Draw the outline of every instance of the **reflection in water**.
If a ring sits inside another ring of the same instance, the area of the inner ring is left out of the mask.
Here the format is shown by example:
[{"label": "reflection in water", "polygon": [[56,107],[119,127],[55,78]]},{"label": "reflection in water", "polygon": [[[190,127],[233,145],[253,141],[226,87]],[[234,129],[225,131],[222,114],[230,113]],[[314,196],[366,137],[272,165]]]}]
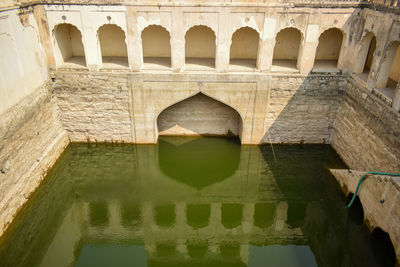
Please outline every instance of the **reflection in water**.
[{"label": "reflection in water", "polygon": [[294,203],[288,202],[289,207],[288,208],[287,219],[286,223],[292,227],[293,228],[299,227],[304,224],[305,216],[306,218],[306,213],[307,203]]},{"label": "reflection in water", "polygon": [[106,202],[92,202],[90,203],[89,204],[89,214],[90,222],[91,226],[102,227],[102,226],[106,226],[108,224],[109,216],[108,211],[108,207]]},{"label": "reflection in water", "polygon": [[0,241],[0,266],[23,266],[233,266],[390,266],[391,261],[386,261],[382,251],[374,247],[365,226],[356,223],[345,208],[345,199],[326,167],[344,167],[329,146],[275,146],[276,161],[273,156],[269,146],[242,146],[231,139],[213,138],[161,138],[158,146],[140,145],[91,145],[77,144],[71,145],[23,212]]},{"label": "reflection in water", "polygon": [[259,227],[262,228],[266,228],[272,225],[274,221],[275,217],[274,218],[276,206],[275,203],[256,203],[254,209],[255,207],[254,216],[254,225]]},{"label": "reflection in water", "polygon": [[141,222],[140,206],[136,203],[122,202],[120,211],[121,215],[121,224],[127,227],[129,226],[134,227],[139,226]]},{"label": "reflection in water", "polygon": [[190,242],[190,240],[187,244],[188,255],[193,258],[199,259],[204,258],[208,250],[208,245],[207,241],[197,242]]},{"label": "reflection in water", "polygon": [[210,205],[208,204],[188,204],[186,207],[186,211],[187,221],[188,225],[189,225],[195,229],[196,229],[208,226],[211,209]]},{"label": "reflection in water", "polygon": [[272,245],[259,247],[251,245],[249,249],[249,254],[250,258],[248,266],[250,267],[263,266],[268,266],[281,267],[292,266],[301,267],[305,266],[310,267],[317,266],[316,263],[315,258],[309,246],[295,245],[289,245],[285,246],[277,245]]},{"label": "reflection in water", "polygon": [[225,203],[224,202],[221,206],[221,221],[224,226],[229,229],[237,227],[241,225],[243,216],[242,212],[242,208],[243,208],[241,204]]},{"label": "reflection in water", "polygon": [[172,204],[167,204],[165,205],[161,205],[155,206],[154,210],[155,214],[154,215],[156,224],[160,226],[166,227],[170,227],[174,225],[176,216],[175,213],[175,206]]},{"label": "reflection in water", "polygon": [[179,138],[173,137],[164,137],[159,140],[158,148],[159,166],[162,172],[172,179],[199,189],[221,181],[233,175],[239,166],[240,156],[240,140],[233,138],[226,138],[222,139],[217,137],[199,138],[187,137],[184,144],[176,143]]}]

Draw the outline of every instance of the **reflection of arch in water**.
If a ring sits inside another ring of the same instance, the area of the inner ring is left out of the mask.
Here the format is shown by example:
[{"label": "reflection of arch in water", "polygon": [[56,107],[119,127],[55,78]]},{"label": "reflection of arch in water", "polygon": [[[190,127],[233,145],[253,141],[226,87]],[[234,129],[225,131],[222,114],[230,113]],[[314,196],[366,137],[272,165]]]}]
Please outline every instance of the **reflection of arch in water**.
[{"label": "reflection of arch in water", "polygon": [[200,242],[197,240],[193,241],[189,241],[186,246],[187,247],[188,255],[192,258],[199,259],[204,258],[208,250],[208,242],[206,241],[200,241]]},{"label": "reflection of arch in water", "polygon": [[254,225],[255,225],[261,228],[266,228],[270,226],[274,223],[275,216],[276,204],[274,203],[256,203],[254,209],[255,209],[254,214]]},{"label": "reflection of arch in water", "polygon": [[195,229],[196,229],[208,226],[211,212],[211,208],[210,204],[188,204],[186,208],[186,217],[188,225],[189,225]]},{"label": "reflection of arch in water", "polygon": [[173,204],[166,204],[162,205],[157,205],[155,208],[154,218],[157,225],[164,227],[171,227],[175,224],[176,218],[175,209],[175,205]]},{"label": "reflection of arch in water", "polygon": [[192,96],[170,106],[163,110],[157,117],[157,127],[159,135],[176,136],[197,136],[201,135],[208,136],[237,136],[241,137],[242,125],[242,118],[238,111],[224,103],[202,93],[197,94]]},{"label": "reflection of arch in water", "polygon": [[[159,138],[158,147],[158,151],[159,165],[160,169],[163,173],[171,178],[180,182],[199,189],[221,181],[233,175],[238,168],[240,160],[240,144],[236,139],[215,137],[201,138],[196,138],[179,146],[169,142],[169,137]],[[177,141],[175,139],[171,141]]]},{"label": "reflection of arch in water", "polygon": [[242,222],[243,218],[243,206],[242,204],[232,203],[223,203],[221,206],[221,221],[225,228],[231,229],[240,226]]},{"label": "reflection of arch in water", "polygon": [[308,203],[307,202],[301,203],[303,202],[289,202],[288,210],[287,215],[287,220],[286,222],[290,227],[295,228],[300,227],[304,224],[306,217],[306,211]]}]

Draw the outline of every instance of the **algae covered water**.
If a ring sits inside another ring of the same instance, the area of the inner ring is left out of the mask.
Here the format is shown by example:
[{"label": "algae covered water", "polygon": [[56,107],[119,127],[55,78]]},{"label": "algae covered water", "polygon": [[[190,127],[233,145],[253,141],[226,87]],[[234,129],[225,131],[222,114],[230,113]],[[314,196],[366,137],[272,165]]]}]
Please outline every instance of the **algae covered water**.
[{"label": "algae covered water", "polygon": [[394,264],[372,240],[360,218],[345,209],[345,198],[327,168],[345,168],[333,150],[327,145],[299,146],[275,146],[275,158],[270,146],[241,146],[237,139],[210,137],[162,137],[157,145],[105,145],[73,144],[68,148],[47,178],[0,241],[0,266],[41,266],[45,267],[70,266],[276,266],[383,266]]}]

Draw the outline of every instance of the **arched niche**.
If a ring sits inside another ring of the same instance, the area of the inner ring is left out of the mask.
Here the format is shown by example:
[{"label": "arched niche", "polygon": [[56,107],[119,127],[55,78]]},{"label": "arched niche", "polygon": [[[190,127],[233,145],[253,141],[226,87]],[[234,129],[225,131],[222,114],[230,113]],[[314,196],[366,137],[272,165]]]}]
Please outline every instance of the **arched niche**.
[{"label": "arched niche", "polygon": [[99,41],[102,60],[102,68],[125,68],[129,67],[127,52],[127,47],[125,39],[125,33],[122,28],[114,24],[106,24],[98,28],[98,39]]},{"label": "arched niche", "polygon": [[343,41],[343,35],[342,31],[336,28],[330,28],[322,33],[319,38],[319,40],[316,52],[313,71],[320,72],[338,72],[338,63],[342,47]]},{"label": "arched niche", "polygon": [[161,26],[157,25],[150,25],[143,30],[141,35],[142,41],[142,47],[144,68],[149,69],[171,68],[171,53],[170,34],[166,29]]},{"label": "arched niche", "polygon": [[213,30],[206,26],[201,25],[199,26],[195,26],[191,28],[186,32],[185,39],[185,69],[196,70],[200,70],[215,69],[216,45],[216,36]]},{"label": "arched niche", "polygon": [[400,73],[400,51],[399,47],[400,41],[395,41],[390,44],[386,50],[378,73],[378,77],[376,85],[377,88],[383,88],[394,89],[399,81]]},{"label": "arched niche", "polygon": [[55,26],[53,33],[55,41],[55,51],[56,61],[58,66],[71,67],[86,67],[86,64],[84,48],[82,41],[82,35],[79,29],[75,26],[71,24],[63,23]]},{"label": "arched niche", "polygon": [[230,48],[230,70],[254,70],[257,66],[257,61],[259,41],[260,40],[259,35],[257,31],[249,27],[242,27],[236,31],[232,36],[232,40]]},{"label": "arched niche", "polygon": [[375,35],[371,32],[370,32],[364,36],[361,42],[360,48],[353,68],[353,72],[361,79],[366,82],[368,78],[372,64],[373,60],[374,53],[376,48],[376,39]]},{"label": "arched niche", "polygon": [[176,136],[236,136],[241,137],[242,125],[242,120],[240,114],[233,108],[202,93],[198,93],[167,108],[160,113],[157,119],[157,127],[159,135]]},{"label": "arched niche", "polygon": [[275,42],[273,57],[272,67],[271,71],[288,72],[298,72],[298,60],[299,56],[302,37],[300,30],[290,27],[292,28],[286,28],[282,30],[276,35]]}]

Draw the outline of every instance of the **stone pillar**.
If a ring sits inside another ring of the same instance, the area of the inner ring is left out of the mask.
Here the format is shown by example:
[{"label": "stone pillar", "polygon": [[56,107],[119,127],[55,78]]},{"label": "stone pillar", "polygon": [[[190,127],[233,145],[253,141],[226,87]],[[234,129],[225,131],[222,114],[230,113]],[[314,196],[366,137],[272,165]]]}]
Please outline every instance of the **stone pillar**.
[{"label": "stone pillar", "polygon": [[240,257],[242,261],[246,266],[248,265],[249,249],[250,245],[248,243],[246,244],[242,244],[240,247]]},{"label": "stone pillar", "polygon": [[270,71],[271,69],[273,57],[275,43],[276,29],[276,18],[265,18],[263,31],[261,35],[261,40],[259,44],[257,63],[257,68],[261,71]]},{"label": "stone pillar", "polygon": [[255,210],[254,203],[245,203],[243,207],[243,214],[242,229],[244,234],[248,234],[252,231],[254,223],[254,212]]},{"label": "stone pillar", "polygon": [[392,107],[398,112],[400,112],[400,83],[398,83],[396,88],[395,90],[393,102]]},{"label": "stone pillar", "polygon": [[132,71],[140,71],[143,65],[143,57],[142,52],[141,37],[139,32],[138,32],[136,12],[135,7],[131,6],[127,6],[126,9],[127,33],[127,45],[128,59],[129,65]]},{"label": "stone pillar", "polygon": [[221,227],[222,223],[221,222],[221,203],[211,203],[211,211],[209,228],[216,232],[218,232]]},{"label": "stone pillar", "polygon": [[347,40],[344,38],[347,37],[343,34],[342,46],[341,47],[337,65],[337,68],[343,72],[341,73],[349,74],[351,71],[351,62],[349,53],[352,51],[347,49],[347,43],[346,45]]},{"label": "stone pillar", "polygon": [[147,229],[153,229],[154,224],[155,225],[153,213],[154,213],[152,203],[148,202],[145,202],[141,207],[141,212],[143,220],[143,227]]},{"label": "stone pillar", "polygon": [[101,53],[100,46],[98,40],[97,31],[98,29],[93,26],[90,14],[88,7],[84,7],[81,12],[82,26],[82,41],[84,46],[86,63],[90,71],[97,71],[101,67],[102,63]]},{"label": "stone pillar", "polygon": [[288,203],[286,202],[279,202],[276,209],[275,220],[275,231],[279,231],[283,230],[286,224],[288,207]]},{"label": "stone pillar", "polygon": [[120,215],[119,204],[118,206],[116,202],[107,202],[108,207],[109,211],[109,229],[116,230],[118,230],[123,227],[121,227],[120,219]]},{"label": "stone pillar", "polygon": [[176,223],[175,227],[181,231],[186,228],[186,203],[184,202],[179,202],[175,205]]},{"label": "stone pillar", "polygon": [[183,26],[183,13],[180,7],[175,7],[172,11],[172,20],[171,43],[171,65],[174,72],[180,72],[184,66],[185,62],[185,34]]},{"label": "stone pillar", "polygon": [[230,52],[231,38],[229,28],[230,24],[229,17],[229,10],[224,9],[220,12],[219,19],[219,27],[217,36],[216,59],[216,68],[217,72],[227,72],[229,68]]},{"label": "stone pillar", "polygon": [[300,72],[300,73],[305,74],[309,73],[312,69],[314,65],[315,56],[318,44],[319,34],[319,26],[317,25],[308,25],[307,28],[305,37],[301,47],[300,46],[300,50],[298,62],[298,68]]}]

